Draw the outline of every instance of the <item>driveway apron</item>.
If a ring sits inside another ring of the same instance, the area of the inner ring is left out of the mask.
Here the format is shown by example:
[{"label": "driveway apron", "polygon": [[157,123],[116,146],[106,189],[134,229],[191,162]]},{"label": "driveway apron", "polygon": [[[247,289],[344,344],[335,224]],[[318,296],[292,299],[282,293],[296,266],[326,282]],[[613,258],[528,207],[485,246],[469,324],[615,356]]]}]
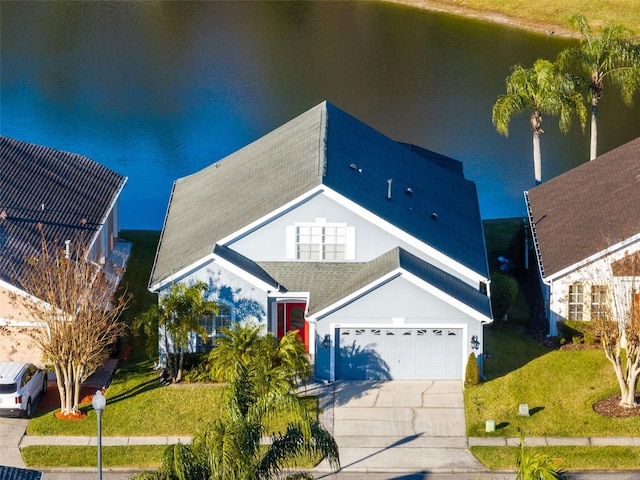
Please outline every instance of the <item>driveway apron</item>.
[{"label": "driveway apron", "polygon": [[[326,393],[333,396],[333,412],[328,412],[325,404],[325,415],[322,420],[326,427],[331,430],[338,444],[343,472],[482,472],[486,468],[469,452],[466,431],[462,384],[458,381],[340,381],[328,386]],[[325,469],[327,465],[321,465],[318,469]]]}]

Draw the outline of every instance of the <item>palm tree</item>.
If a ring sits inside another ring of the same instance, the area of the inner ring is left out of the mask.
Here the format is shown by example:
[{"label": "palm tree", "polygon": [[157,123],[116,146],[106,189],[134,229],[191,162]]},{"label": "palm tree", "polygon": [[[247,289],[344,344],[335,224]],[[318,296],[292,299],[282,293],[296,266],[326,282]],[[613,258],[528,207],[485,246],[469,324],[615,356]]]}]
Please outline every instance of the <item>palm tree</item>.
[{"label": "palm tree", "polygon": [[272,333],[262,334],[262,326],[249,322],[235,324],[231,327],[221,328],[221,335],[216,341],[216,346],[209,355],[209,368],[211,372],[210,377],[217,381],[229,382],[236,375],[237,365],[241,364],[248,369],[252,376],[252,381],[257,386],[267,386],[272,389],[279,385],[279,390],[285,392],[295,390],[301,382],[306,382],[311,376],[311,366],[304,350],[304,345],[301,341],[296,331],[291,331],[279,340]]},{"label": "palm tree", "polygon": [[[217,303],[204,299],[208,288],[205,282],[198,282],[192,285],[188,285],[180,283],[172,285],[167,295],[160,298],[158,305],[154,305],[147,311],[136,318],[134,322],[134,328],[143,328],[145,332],[151,339],[158,338],[158,330],[163,331],[164,348],[167,355],[167,365],[173,383],[181,382],[184,362],[184,354],[188,347],[192,332],[198,335],[205,341],[207,333],[205,327],[199,323],[203,316],[218,313]],[[171,349],[173,354],[173,359],[170,353]]]},{"label": "palm tree", "polygon": [[533,134],[533,145],[534,171],[536,184],[541,183],[541,166],[540,135],[544,133],[541,127],[543,114],[558,115],[560,129],[564,134],[570,129],[572,113],[577,114],[583,128],[586,121],[587,113],[583,101],[582,95],[576,91],[575,79],[567,74],[561,73],[557,65],[547,60],[537,59],[532,68],[525,68],[520,65],[515,65],[506,80],[506,87],[507,93],[499,96],[492,109],[492,120],[498,132],[507,136],[509,123],[514,115],[524,112],[530,112],[530,118]]},{"label": "palm tree", "polygon": [[568,478],[563,469],[554,464],[553,460],[549,455],[537,452],[529,448],[525,448],[524,435],[521,431],[520,440],[520,447],[517,461],[516,480],[564,480]]},{"label": "palm tree", "polygon": [[558,63],[563,68],[574,68],[583,76],[588,89],[591,101],[591,125],[590,160],[594,159],[597,155],[597,127],[598,105],[604,89],[605,79],[620,87],[622,99],[627,105],[631,105],[634,93],[640,88],[640,48],[629,30],[617,25],[603,28],[600,36],[595,36],[583,15],[577,14],[570,18],[571,24],[579,30],[582,36],[579,46],[565,49],[558,55]]},{"label": "palm tree", "polygon": [[[231,362],[223,372],[229,383],[226,392],[223,414],[197,433],[191,445],[179,444],[166,448],[159,472],[140,474],[137,480],[234,480],[238,479],[255,480],[282,478],[284,468],[300,455],[305,455],[318,459],[326,459],[334,470],[339,470],[339,456],[337,444],[331,434],[323,428],[290,386],[285,388],[282,381],[273,381],[273,375],[269,377],[266,384],[260,366],[262,358],[248,355],[265,350],[264,339],[270,337],[259,335],[260,328],[248,324],[227,330],[224,341],[213,350],[226,349],[216,359],[225,359]],[[283,433],[272,433],[270,425],[284,414],[290,419]],[[313,478],[308,474],[293,473],[285,478]],[[265,444],[260,440],[269,435],[272,441]],[[296,333],[289,341],[301,343]],[[286,367],[282,366],[275,371],[285,371]],[[303,345],[301,355],[306,358]],[[286,348],[289,355],[294,351]]]}]

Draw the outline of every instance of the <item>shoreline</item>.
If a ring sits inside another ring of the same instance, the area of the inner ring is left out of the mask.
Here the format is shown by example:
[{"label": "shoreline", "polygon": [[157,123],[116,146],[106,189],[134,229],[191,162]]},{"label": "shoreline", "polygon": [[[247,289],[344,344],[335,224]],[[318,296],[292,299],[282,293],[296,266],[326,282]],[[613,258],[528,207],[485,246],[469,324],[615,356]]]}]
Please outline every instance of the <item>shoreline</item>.
[{"label": "shoreline", "polygon": [[419,9],[433,11],[472,18],[488,22],[500,24],[515,28],[546,35],[552,34],[567,38],[579,38],[579,33],[569,28],[561,23],[554,23],[526,20],[507,15],[502,13],[476,9],[463,5],[452,4],[450,0],[380,0],[384,2],[396,4]]}]

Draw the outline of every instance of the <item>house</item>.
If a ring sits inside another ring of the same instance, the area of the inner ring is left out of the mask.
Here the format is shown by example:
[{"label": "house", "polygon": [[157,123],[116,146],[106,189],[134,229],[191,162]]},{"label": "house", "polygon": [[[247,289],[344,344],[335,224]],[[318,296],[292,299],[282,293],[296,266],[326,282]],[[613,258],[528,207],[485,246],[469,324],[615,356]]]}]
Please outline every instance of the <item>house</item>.
[{"label": "house", "polygon": [[564,320],[589,320],[600,314],[606,306],[605,301],[606,287],[600,275],[596,276],[593,272],[608,271],[614,275],[630,277],[629,266],[640,250],[640,137],[536,187],[525,193],[528,214],[548,318],[550,335],[557,335],[557,322]]},{"label": "house", "polygon": [[220,161],[174,183],[150,281],[149,289],[162,295],[175,282],[207,281],[210,295],[220,306],[220,315],[202,320],[211,337],[205,342],[194,336],[191,350],[209,350],[219,328],[244,319],[258,321],[278,338],[291,330],[297,330],[315,366],[315,376],[320,379],[462,379],[470,352],[482,353],[483,326],[492,321],[487,257],[475,185],[464,178],[461,163],[433,152],[391,140],[326,101]]},{"label": "house", "polygon": [[[33,328],[34,322],[18,309],[10,299],[11,294],[27,295],[21,285],[22,266],[29,257],[40,253],[43,237],[49,245],[56,242],[59,248],[87,250],[96,264],[104,265],[113,253],[119,238],[118,199],[127,179],[86,157],[0,136],[0,356],[3,360],[39,362],[40,354],[35,352],[25,329]],[[80,247],[73,242],[83,242]]]}]

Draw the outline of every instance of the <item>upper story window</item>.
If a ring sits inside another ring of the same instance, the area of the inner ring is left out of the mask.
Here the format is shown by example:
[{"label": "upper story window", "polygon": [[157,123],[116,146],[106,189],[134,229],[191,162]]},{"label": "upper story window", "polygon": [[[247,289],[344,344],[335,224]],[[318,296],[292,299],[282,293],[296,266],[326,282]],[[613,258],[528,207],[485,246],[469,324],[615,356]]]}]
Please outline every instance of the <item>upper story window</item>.
[{"label": "upper story window", "polygon": [[296,258],[302,260],[345,260],[346,248],[346,226],[298,226],[296,229]]},{"label": "upper story window", "polygon": [[570,320],[584,320],[584,289],[583,285],[571,285],[569,288],[568,318]]},{"label": "upper story window", "polygon": [[343,223],[329,223],[324,219],[316,219],[315,223],[296,223],[293,227],[288,227],[287,238],[287,257],[299,260],[314,261],[342,261],[355,259],[355,232],[354,227],[349,227]]}]

